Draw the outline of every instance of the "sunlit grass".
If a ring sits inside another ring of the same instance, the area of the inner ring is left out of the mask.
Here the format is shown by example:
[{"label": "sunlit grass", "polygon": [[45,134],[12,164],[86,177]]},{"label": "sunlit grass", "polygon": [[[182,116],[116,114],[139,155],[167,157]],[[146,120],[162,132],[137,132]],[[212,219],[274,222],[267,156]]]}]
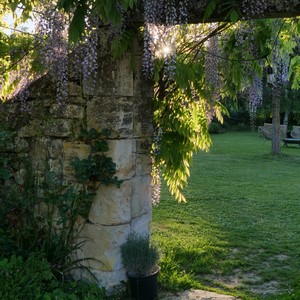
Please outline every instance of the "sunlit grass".
[{"label": "sunlit grass", "polygon": [[282,155],[275,157],[271,155],[271,144],[253,133],[245,132],[234,132],[213,136],[213,145],[209,153],[200,153],[194,158],[189,186],[186,191],[187,204],[177,204],[163,187],[161,204],[154,209],[152,228],[153,240],[160,244],[163,254],[161,265],[160,283],[165,288],[173,290],[192,288],[220,289],[224,292],[237,295],[244,299],[262,299],[268,296],[272,299],[279,299],[279,294],[292,292],[296,279],[300,277],[300,177],[300,149],[296,146],[282,149]]}]

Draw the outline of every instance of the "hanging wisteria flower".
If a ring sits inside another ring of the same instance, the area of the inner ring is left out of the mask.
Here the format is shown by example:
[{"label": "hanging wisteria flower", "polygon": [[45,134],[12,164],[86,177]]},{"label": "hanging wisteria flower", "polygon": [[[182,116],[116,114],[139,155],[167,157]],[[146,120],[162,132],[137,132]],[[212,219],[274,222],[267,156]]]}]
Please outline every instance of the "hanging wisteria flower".
[{"label": "hanging wisteria flower", "polygon": [[205,60],[204,71],[205,69],[205,79],[208,84],[210,84],[211,88],[211,98],[214,102],[215,101],[219,100],[220,96],[220,85],[221,83],[219,75],[219,64],[220,60],[219,58],[220,54],[220,50],[218,40],[218,36],[214,36],[208,40],[206,45]]},{"label": "hanging wisteria flower", "polygon": [[161,191],[161,173],[160,168],[154,165],[153,164],[152,170],[152,174],[151,172],[152,178],[152,186],[151,184],[152,190],[152,204],[154,205],[158,205],[160,201]]},{"label": "hanging wisteria flower", "polygon": [[66,103],[68,92],[68,54],[67,31],[64,15],[58,11],[53,7],[49,7],[42,13],[43,17],[39,19],[38,31],[41,37],[40,59],[43,65],[44,65],[56,86],[56,97],[58,104],[62,105]]},{"label": "hanging wisteria flower", "polygon": [[266,0],[259,0],[261,1],[253,0],[242,0],[242,11],[244,14],[246,18],[250,18],[254,16],[262,16],[264,13],[268,8],[268,1]]},{"label": "hanging wisteria flower", "polygon": [[154,60],[155,56],[163,57],[165,60],[165,75],[172,78],[174,75],[176,64],[176,55],[174,50],[167,56],[163,49],[167,47],[171,49],[175,48],[175,40],[178,30],[174,25],[187,23],[187,8],[188,0],[180,0],[177,8],[175,0],[164,1],[154,0],[144,0],[144,45],[143,68],[143,72],[145,76],[152,76],[154,69]]}]

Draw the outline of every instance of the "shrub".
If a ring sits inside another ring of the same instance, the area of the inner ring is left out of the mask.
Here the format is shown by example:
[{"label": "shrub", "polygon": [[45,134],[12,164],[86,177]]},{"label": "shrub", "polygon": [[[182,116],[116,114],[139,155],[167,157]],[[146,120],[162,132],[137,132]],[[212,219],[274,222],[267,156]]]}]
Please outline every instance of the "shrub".
[{"label": "shrub", "polygon": [[0,299],[11,300],[22,299],[41,299],[46,282],[51,280],[52,276],[51,271],[49,265],[47,261],[35,255],[30,255],[26,262],[22,257],[13,255],[10,259],[6,258],[0,261]]},{"label": "shrub", "polygon": [[209,126],[209,133],[212,134],[219,134],[221,131],[221,127],[218,123],[214,122],[212,122]]},{"label": "shrub", "polygon": [[250,130],[250,126],[247,125],[243,123],[240,123],[238,124],[233,128],[237,131],[248,131]]},{"label": "shrub", "polygon": [[64,300],[75,300],[79,299],[86,300],[100,300],[104,299],[104,290],[95,285],[84,282],[68,281],[57,281],[52,275],[50,267],[46,259],[41,257],[40,255],[31,254],[27,260],[13,255],[8,259],[6,258],[0,261],[0,299],[5,300],[16,300],[20,299],[41,300],[63,299]]}]

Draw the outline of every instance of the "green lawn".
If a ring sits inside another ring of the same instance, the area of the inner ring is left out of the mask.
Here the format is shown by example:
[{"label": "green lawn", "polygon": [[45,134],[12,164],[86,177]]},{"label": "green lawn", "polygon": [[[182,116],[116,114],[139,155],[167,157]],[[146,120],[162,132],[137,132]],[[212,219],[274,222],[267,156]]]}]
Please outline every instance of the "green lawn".
[{"label": "green lawn", "polygon": [[[300,299],[300,295],[293,296],[295,285],[300,285],[300,148],[293,146],[282,149],[282,153],[279,157],[271,156],[271,142],[258,137],[257,133],[247,132],[232,132],[213,136],[213,145],[209,153],[200,153],[194,158],[188,187],[185,192],[188,203],[179,205],[163,187],[160,206],[153,208],[152,237],[160,245],[162,252],[160,282],[162,287],[169,290],[177,290],[191,288],[202,288],[220,291],[239,296],[243,299]],[[286,296],[278,296],[283,292]]]}]

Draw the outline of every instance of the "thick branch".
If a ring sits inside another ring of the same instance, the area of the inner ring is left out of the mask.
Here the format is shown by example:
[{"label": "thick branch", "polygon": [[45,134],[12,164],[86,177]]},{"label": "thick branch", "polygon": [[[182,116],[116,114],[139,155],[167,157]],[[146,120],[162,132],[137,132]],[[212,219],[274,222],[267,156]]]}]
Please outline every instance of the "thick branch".
[{"label": "thick branch", "polygon": [[[230,13],[234,10],[236,11],[240,20],[247,19],[258,19],[281,18],[291,18],[295,17],[300,16],[300,1],[296,0],[290,0],[286,5],[286,1],[280,0],[268,0],[268,9],[261,14],[248,16],[243,13],[242,4],[242,0],[234,0],[228,1],[218,0],[215,9],[210,16],[205,19],[204,17],[207,6],[212,0],[188,0],[188,23],[193,24],[215,22],[226,22],[230,21]],[[142,25],[144,21],[143,18],[143,10],[142,1],[140,1],[138,7],[136,11],[133,15],[131,19],[132,22],[138,25]]]},{"label": "thick branch", "polygon": [[[232,10],[235,10],[238,14],[240,19],[245,19],[249,18],[254,19],[259,19],[290,18],[300,16],[300,5],[299,1],[288,1],[290,2],[286,7],[281,4],[285,1],[278,1],[274,0],[272,1],[268,1],[270,4],[267,10],[261,14],[248,16],[243,13],[242,5],[242,1],[231,1],[236,3],[229,5],[227,1],[220,1],[216,8],[210,16],[205,21],[204,15],[207,5],[204,8],[201,4],[201,1],[197,0],[189,1],[189,5],[188,9],[189,13],[189,23],[213,22],[230,21],[229,15]],[[227,3],[228,4],[221,4],[223,2]]]},{"label": "thick branch", "polygon": [[200,4],[204,1],[194,0],[190,0],[188,9],[189,13],[189,23],[216,22],[226,21],[230,21],[229,15],[232,10],[235,10],[238,14],[240,19],[256,19],[279,18],[290,18],[300,16],[300,5],[299,1],[290,0],[288,5],[283,5],[284,1],[274,0],[268,0],[268,9],[260,15],[254,15],[248,16],[243,13],[242,4],[241,0],[232,1],[232,5],[228,5],[227,0],[225,5],[221,3],[225,1],[220,1],[216,8],[210,16],[205,20],[204,15],[207,5],[204,8],[202,4]]}]

